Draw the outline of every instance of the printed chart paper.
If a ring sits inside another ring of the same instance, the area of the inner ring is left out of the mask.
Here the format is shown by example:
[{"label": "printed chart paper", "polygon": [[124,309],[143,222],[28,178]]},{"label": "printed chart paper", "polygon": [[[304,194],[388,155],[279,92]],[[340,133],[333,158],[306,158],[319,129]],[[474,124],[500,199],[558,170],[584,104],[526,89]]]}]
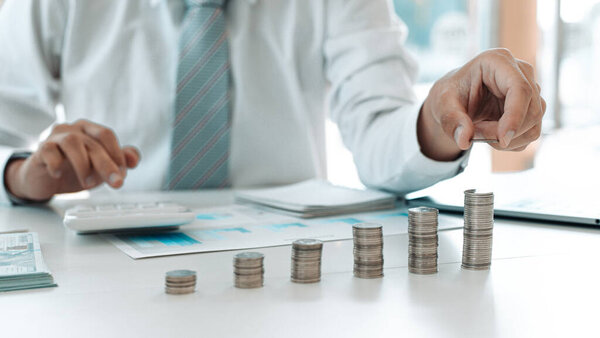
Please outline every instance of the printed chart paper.
[{"label": "printed chart paper", "polygon": [[[352,239],[352,225],[361,222],[375,222],[383,224],[383,235],[407,234],[408,220],[406,209],[400,208],[377,212],[355,214],[315,219],[304,219],[278,214],[242,205],[229,206],[194,210],[197,214],[196,221],[176,231],[107,235],[108,240],[121,250],[134,259],[193,253],[247,249],[283,245],[287,245],[299,238],[312,238],[328,241]],[[439,215],[439,229],[453,229],[462,227],[462,218]]]}]

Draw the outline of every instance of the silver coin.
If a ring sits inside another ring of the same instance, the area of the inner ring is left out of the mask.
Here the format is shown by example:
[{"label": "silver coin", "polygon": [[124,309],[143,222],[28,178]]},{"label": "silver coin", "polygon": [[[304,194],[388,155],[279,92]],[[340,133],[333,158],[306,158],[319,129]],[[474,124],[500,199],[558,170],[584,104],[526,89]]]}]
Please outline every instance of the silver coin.
[{"label": "silver coin", "polygon": [[196,276],[196,272],[192,270],[171,270],[173,271],[169,271],[166,273],[166,277],[171,278],[182,278],[189,277],[193,276],[194,278]]},{"label": "silver coin", "polygon": [[299,248],[303,249],[320,248],[322,247],[323,243],[322,241],[314,239],[298,239],[292,243],[293,246]]},{"label": "silver coin", "polygon": [[167,287],[169,286],[165,287],[165,292],[168,294],[187,294],[195,292],[195,286],[185,287]]},{"label": "silver coin", "polygon": [[235,255],[234,258],[237,260],[251,260],[262,259],[264,258],[264,254],[257,252],[243,252]]},{"label": "silver coin", "polygon": [[490,192],[482,193],[473,189],[465,191],[463,242],[463,249],[462,266],[464,269],[477,270],[487,270],[491,266],[494,216],[494,194]]},{"label": "silver coin", "polygon": [[292,248],[291,263],[290,278],[292,282],[301,283],[312,283],[320,281],[321,275],[321,261],[323,242],[315,239],[302,239],[292,242]]},{"label": "silver coin", "polygon": [[437,272],[438,230],[438,216],[439,212],[436,208],[423,207],[409,208],[409,216],[408,235],[409,239],[408,252],[408,262],[409,272],[416,274],[431,274]]}]

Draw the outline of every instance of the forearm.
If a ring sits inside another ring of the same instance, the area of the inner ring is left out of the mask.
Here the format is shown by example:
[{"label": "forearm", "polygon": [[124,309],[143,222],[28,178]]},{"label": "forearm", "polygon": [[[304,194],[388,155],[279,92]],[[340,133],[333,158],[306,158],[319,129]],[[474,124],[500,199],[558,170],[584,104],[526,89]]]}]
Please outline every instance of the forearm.
[{"label": "forearm", "polygon": [[362,133],[359,140],[355,141],[355,147],[351,149],[354,155],[359,174],[364,184],[370,187],[394,191],[400,194],[404,194],[430,186],[441,180],[452,177],[461,172],[466,165],[468,158],[468,152],[452,161],[437,161],[428,157],[421,151],[416,130],[419,113],[418,106],[408,105],[395,111],[377,116]]}]

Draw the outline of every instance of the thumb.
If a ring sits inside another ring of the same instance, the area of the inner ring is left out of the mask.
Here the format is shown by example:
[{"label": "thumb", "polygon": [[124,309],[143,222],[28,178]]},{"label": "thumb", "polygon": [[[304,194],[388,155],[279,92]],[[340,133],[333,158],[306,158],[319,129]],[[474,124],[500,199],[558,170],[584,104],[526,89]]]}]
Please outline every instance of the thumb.
[{"label": "thumb", "polygon": [[472,120],[466,113],[465,109],[456,97],[442,99],[438,106],[440,111],[434,113],[446,135],[452,139],[460,149],[465,150],[469,149],[471,147],[471,143],[474,133],[474,126]]}]

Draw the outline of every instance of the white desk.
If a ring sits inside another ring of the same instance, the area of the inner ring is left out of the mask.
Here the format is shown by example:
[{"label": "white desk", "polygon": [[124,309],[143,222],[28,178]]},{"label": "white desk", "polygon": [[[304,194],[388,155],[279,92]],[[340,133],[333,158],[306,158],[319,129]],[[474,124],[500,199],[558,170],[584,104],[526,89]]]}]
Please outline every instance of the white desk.
[{"label": "white desk", "polygon": [[[461,271],[462,230],[440,232],[439,273],[428,276],[413,275],[407,272],[407,235],[385,237],[385,278],[372,280],[363,280],[352,277],[352,241],[329,242],[324,244],[321,283],[309,285],[294,284],[289,281],[290,246],[260,249],[265,255],[265,286],[259,289],[243,290],[232,287],[232,252],[225,252],[133,260],[98,236],[79,236],[63,228],[60,217],[48,209],[1,207],[0,212],[0,231],[23,228],[38,232],[45,259],[60,287],[0,294],[0,337],[17,336],[16,330],[26,330],[26,336],[57,337],[103,337],[122,336],[145,337],[396,337],[466,337],[599,336],[598,319],[600,300],[599,282],[600,230],[497,220],[494,236],[494,258],[490,272]],[[195,269],[198,273],[197,293],[174,297],[164,293],[164,272],[178,268]],[[194,205],[210,205],[231,203],[229,192],[206,193],[172,194],[166,198]],[[166,199],[146,194],[143,199]]]}]

